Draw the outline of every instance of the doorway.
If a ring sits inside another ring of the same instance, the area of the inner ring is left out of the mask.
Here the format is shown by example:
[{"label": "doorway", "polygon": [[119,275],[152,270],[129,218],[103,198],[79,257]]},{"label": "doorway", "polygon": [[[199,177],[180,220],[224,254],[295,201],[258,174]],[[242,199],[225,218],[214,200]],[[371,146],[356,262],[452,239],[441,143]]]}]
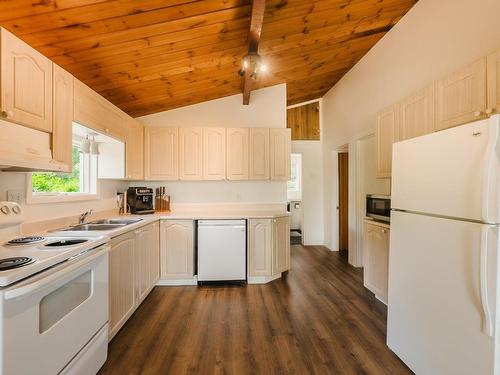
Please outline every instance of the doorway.
[{"label": "doorway", "polygon": [[287,184],[287,189],[288,211],[290,214],[290,243],[293,245],[302,244],[303,240],[303,221],[302,198],[302,154],[298,153],[291,153],[291,177]]},{"label": "doorway", "polygon": [[339,184],[338,188],[339,196],[339,204],[338,208],[339,214],[339,226],[338,230],[339,236],[339,250],[347,254],[349,246],[348,239],[348,176],[348,170],[349,160],[347,152],[342,152],[338,154],[338,180]]}]

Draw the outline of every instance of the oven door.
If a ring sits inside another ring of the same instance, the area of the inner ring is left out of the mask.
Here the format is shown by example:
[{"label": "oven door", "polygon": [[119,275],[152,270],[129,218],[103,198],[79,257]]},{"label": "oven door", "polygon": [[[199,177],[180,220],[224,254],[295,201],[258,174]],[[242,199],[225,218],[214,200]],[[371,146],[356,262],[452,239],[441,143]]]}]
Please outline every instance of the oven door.
[{"label": "oven door", "polygon": [[108,245],[103,245],[26,280],[2,290],[0,302],[1,322],[1,374],[58,374],[108,321]]}]

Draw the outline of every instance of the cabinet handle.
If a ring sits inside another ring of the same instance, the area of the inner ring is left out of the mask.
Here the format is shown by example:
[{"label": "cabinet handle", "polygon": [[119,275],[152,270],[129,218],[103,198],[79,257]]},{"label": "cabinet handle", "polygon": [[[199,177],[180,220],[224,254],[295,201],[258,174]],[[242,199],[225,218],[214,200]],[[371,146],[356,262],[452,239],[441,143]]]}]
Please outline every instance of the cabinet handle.
[{"label": "cabinet handle", "polygon": [[481,116],[483,112],[481,111],[475,111],[474,114],[475,117],[480,117]]},{"label": "cabinet handle", "polygon": [[382,233],[386,234],[385,233],[387,232],[386,229],[382,229]]},{"label": "cabinet handle", "polygon": [[494,111],[494,109],[492,108],[487,108],[485,112],[487,115],[492,114]]}]

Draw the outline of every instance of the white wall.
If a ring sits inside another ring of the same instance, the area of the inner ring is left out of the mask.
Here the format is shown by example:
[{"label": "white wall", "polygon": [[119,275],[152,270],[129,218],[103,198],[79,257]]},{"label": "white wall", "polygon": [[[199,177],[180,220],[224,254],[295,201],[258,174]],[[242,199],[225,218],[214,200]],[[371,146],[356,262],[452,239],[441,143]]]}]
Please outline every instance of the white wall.
[{"label": "white wall", "polygon": [[27,173],[11,172],[0,172],[0,200],[7,200],[7,190],[21,190],[23,199],[21,203],[28,221],[34,221],[51,218],[75,215],[90,209],[97,211],[116,208],[115,197],[121,182],[109,180],[100,180],[100,200],[95,200],[59,203],[30,204],[26,204],[26,189]]},{"label": "white wall", "polygon": [[323,206],[323,182],[322,149],[320,141],[292,141],[292,153],[297,153],[302,154],[302,209],[303,219],[302,224],[303,245],[324,245]]},{"label": "white wall", "polygon": [[[282,128],[286,127],[286,84],[282,84],[251,92],[250,104],[246,106],[242,104],[242,94],[235,95],[189,106],[136,118],[144,124],[151,126],[192,127],[257,127]],[[286,204],[286,182],[270,181],[225,181],[173,182],[131,182],[131,186],[139,184],[154,187],[161,185],[166,186],[173,203],[263,203]]]},{"label": "white wall", "polygon": [[[500,0],[420,0],[391,31],[386,34],[323,98],[322,112],[324,128],[324,147],[325,199],[334,195],[334,167],[331,152],[346,143],[355,148],[355,141],[373,133],[375,113],[416,90],[480,57],[500,48],[500,27],[498,27],[498,16],[500,12]],[[330,244],[335,236],[333,224],[335,213],[329,208],[325,214],[325,242]],[[351,209],[355,202],[350,200]],[[355,155],[350,155],[352,163]]]},{"label": "white wall", "polygon": [[252,91],[249,105],[242,105],[242,94],[239,94],[162,112],[136,118],[146,125],[154,126],[195,127],[203,126],[222,127],[266,127],[271,128],[275,127],[279,128],[286,127],[286,84],[281,84],[258,90]]}]

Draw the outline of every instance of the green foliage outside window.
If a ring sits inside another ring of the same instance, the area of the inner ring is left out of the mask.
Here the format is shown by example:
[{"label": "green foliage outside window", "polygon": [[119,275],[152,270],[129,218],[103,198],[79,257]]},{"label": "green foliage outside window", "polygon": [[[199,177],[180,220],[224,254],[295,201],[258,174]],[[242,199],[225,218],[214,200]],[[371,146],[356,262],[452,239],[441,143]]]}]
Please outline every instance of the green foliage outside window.
[{"label": "green foliage outside window", "polygon": [[33,192],[43,193],[44,192],[80,192],[80,156],[79,149],[73,145],[72,152],[72,163],[73,165],[71,173],[32,173],[32,182]]}]

